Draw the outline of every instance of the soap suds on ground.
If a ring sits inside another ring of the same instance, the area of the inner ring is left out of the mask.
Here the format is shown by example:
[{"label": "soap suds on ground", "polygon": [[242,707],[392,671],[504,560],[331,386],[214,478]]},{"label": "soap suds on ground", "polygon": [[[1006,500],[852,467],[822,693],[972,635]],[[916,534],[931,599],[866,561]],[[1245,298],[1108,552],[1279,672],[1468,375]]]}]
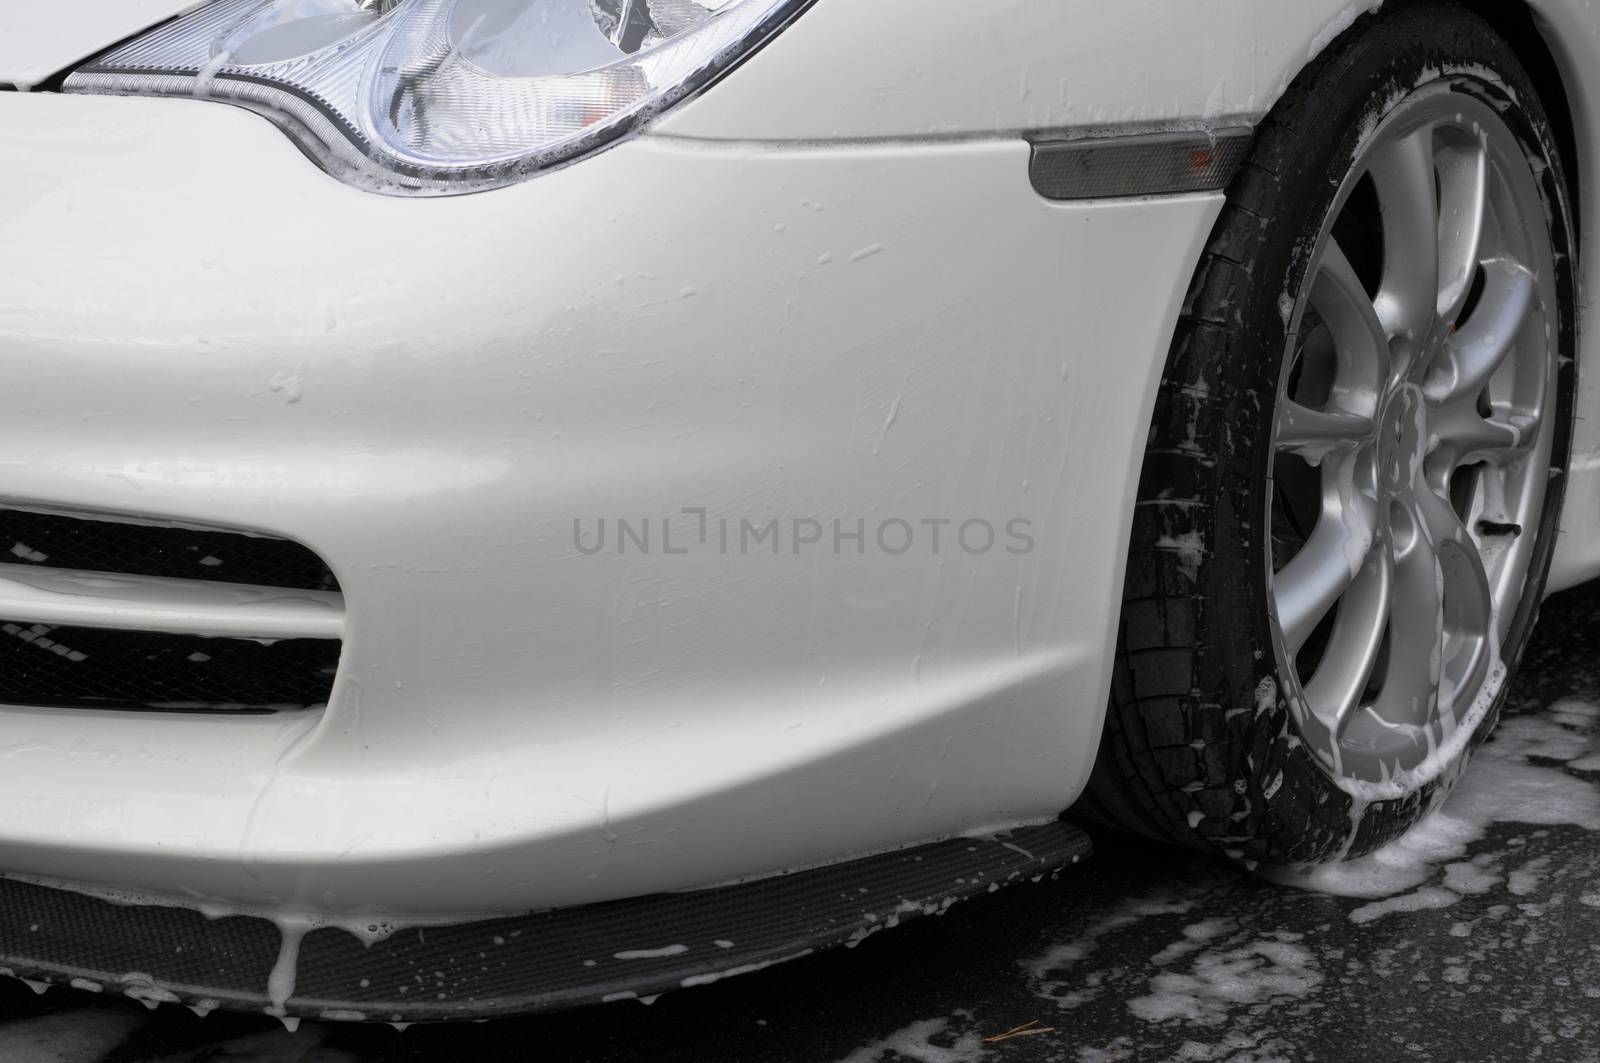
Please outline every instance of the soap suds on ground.
[{"label": "soap suds on ground", "polygon": [[[952,1018],[932,1018],[912,1023],[878,1040],[861,1047],[842,1059],[838,1063],[880,1063],[906,1061],[913,1063],[976,1063],[984,1057],[982,1034],[972,1028],[960,1033],[952,1032]],[[970,1021],[970,1014],[958,1011],[954,1016],[956,1022]]]},{"label": "soap suds on ground", "polygon": [[1496,824],[1519,824],[1545,827],[1570,826],[1600,832],[1600,782],[1582,777],[1600,762],[1600,706],[1564,700],[1540,716],[1503,719],[1489,742],[1481,746],[1450,799],[1408,834],[1364,858],[1301,872],[1277,872],[1271,876],[1278,883],[1340,896],[1382,898],[1350,911],[1352,921],[1368,922],[1390,913],[1446,907],[1466,895],[1480,895],[1504,880],[1512,895],[1526,895],[1536,890],[1550,869],[1548,857],[1503,872],[1500,853],[1481,853],[1467,860],[1468,847],[1482,840]]},{"label": "soap suds on ground", "polygon": [[[1600,705],[1563,700],[1537,716],[1507,718],[1477,754],[1450,799],[1402,839],[1362,859],[1305,872],[1274,873],[1269,883],[1184,856],[1169,885],[1125,899],[1019,962],[1023,976],[1059,1031],[1047,1060],[1267,1061],[1305,1058],[1327,1027],[1378,985],[1468,997],[1485,992],[1503,975],[1507,959],[1547,942],[1551,917],[1572,905],[1600,907],[1600,852],[1587,868],[1545,852],[1558,830],[1600,832]],[[944,1020],[925,1020],[870,1046],[848,1063],[898,1063],[903,1060],[965,1063],[984,1047],[973,1029],[966,1040],[952,1040]],[[1600,1015],[1600,964],[1561,975]],[[1557,1044],[1585,1025],[1540,1018],[1549,1028],[1538,1035]],[[1097,1036],[1073,1021],[1093,1013],[1101,1022]],[[1507,1022],[1527,1023],[1529,1016],[1507,1012]]]}]

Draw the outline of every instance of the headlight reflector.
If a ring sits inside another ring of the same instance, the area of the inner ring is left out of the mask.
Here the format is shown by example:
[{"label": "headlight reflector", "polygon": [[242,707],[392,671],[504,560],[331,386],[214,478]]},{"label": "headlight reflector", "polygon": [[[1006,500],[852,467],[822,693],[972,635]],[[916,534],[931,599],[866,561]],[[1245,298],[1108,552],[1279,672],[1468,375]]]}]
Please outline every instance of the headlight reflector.
[{"label": "headlight reflector", "polygon": [[183,95],[240,104],[274,119],[331,172],[366,187],[396,193],[448,194],[505,184],[603,145],[700,87],[763,42],[809,0],[218,0],[107,53],[69,75],[63,87],[70,92]]}]

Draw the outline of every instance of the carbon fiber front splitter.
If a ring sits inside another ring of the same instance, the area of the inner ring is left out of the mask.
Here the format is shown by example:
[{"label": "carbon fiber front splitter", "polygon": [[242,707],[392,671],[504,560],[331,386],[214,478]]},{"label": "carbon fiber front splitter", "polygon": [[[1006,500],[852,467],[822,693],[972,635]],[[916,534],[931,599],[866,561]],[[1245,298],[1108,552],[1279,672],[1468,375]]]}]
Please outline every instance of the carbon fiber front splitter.
[{"label": "carbon fiber front splitter", "polygon": [[251,915],[210,918],[192,909],[115,903],[73,891],[0,879],[0,971],[38,983],[76,984],[151,1000],[340,1020],[419,1021],[486,1018],[651,995],[750,972],[834,946],[856,943],[876,931],[1020,880],[1054,873],[1090,853],[1088,836],[1060,821],[991,838],[954,839],[864,859],[705,890],[659,895],[465,924],[404,929],[369,945],[343,929],[313,928],[288,951],[277,923]]}]

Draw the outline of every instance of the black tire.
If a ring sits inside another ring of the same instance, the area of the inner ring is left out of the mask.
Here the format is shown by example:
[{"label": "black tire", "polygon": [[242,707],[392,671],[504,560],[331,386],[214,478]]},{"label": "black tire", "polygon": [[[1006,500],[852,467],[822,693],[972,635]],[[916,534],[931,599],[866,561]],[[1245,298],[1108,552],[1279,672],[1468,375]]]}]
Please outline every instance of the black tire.
[{"label": "black tire", "polygon": [[1265,520],[1273,414],[1288,335],[1279,300],[1298,297],[1316,237],[1364,135],[1405,93],[1440,78],[1495,105],[1517,135],[1538,176],[1557,262],[1560,327],[1553,475],[1524,593],[1501,654],[1513,670],[1533,625],[1556,537],[1568,455],[1575,384],[1572,214],[1557,142],[1532,84],[1510,48],[1483,20],[1450,2],[1410,4],[1362,19],[1300,77],[1259,128],[1250,160],[1237,177],[1189,291],[1161,383],[1139,484],[1109,710],[1093,780],[1077,810],[1144,835],[1250,862],[1297,865],[1363,854],[1400,835],[1443,799],[1470,754],[1496,721],[1509,681],[1456,762],[1403,797],[1367,802],[1353,798],[1301,743],[1280,683],[1269,618]]}]

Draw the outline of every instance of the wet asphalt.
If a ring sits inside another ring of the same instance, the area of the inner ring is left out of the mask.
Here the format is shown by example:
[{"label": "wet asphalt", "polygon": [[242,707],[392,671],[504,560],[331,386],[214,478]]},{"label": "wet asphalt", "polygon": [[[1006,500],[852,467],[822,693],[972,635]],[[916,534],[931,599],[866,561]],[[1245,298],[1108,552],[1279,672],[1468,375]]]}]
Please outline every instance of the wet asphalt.
[{"label": "wet asphalt", "polygon": [[[523,1020],[406,1029],[306,1023],[292,1036],[273,1019],[216,1013],[203,1019],[176,1005],[149,1011],[134,1001],[57,988],[40,995],[9,979],[0,984],[0,1063],[362,1063],[554,1061],[697,1063],[943,1063],[1132,1060],[1600,1060],[1600,774],[1600,689],[1600,590],[1597,586],[1550,599],[1511,698],[1509,728],[1490,769],[1470,771],[1442,813],[1459,808],[1472,829],[1461,851],[1419,858],[1399,901],[1328,895],[1269,883],[1225,864],[1103,837],[1092,860],[1052,882],[1015,887],[840,951],[641,1005],[630,1002]],[[1501,820],[1499,786],[1516,785],[1540,825]]]}]

